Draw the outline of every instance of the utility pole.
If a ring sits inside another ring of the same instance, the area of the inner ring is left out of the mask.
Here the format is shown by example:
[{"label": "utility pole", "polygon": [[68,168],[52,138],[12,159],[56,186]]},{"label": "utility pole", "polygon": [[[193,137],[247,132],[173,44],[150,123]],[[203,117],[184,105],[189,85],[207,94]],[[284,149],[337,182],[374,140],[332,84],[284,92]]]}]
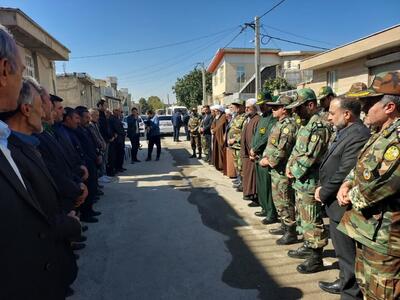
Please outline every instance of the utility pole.
[{"label": "utility pole", "polygon": [[261,84],[260,63],[260,28],[259,17],[257,16],[256,15],[254,24],[255,34],[255,99],[256,97],[256,100],[258,95],[261,90]]}]

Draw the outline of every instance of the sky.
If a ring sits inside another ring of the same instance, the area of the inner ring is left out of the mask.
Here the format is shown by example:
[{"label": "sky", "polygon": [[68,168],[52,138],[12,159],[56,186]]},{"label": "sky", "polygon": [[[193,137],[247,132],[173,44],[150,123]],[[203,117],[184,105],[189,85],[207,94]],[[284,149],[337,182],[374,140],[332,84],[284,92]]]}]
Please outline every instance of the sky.
[{"label": "sky", "polygon": [[[207,66],[218,49],[226,46],[240,30],[240,25],[254,20],[254,16],[261,15],[277,4],[280,0],[250,0],[246,1],[230,0],[149,0],[145,1],[129,0],[79,0],[60,1],[48,0],[1,0],[0,6],[19,8],[71,51],[69,61],[56,63],[57,73],[69,72],[85,72],[95,78],[104,78],[108,76],[117,76],[119,88],[128,88],[135,102],[141,97],[158,96],[166,103],[168,95],[171,104],[176,100],[171,88],[179,77],[184,75],[202,62]],[[261,19],[262,31],[272,36],[324,48],[330,48],[341,45],[400,23],[400,0],[287,0]],[[249,28],[243,31],[228,47],[254,47],[254,31]],[[286,50],[315,50],[312,48],[271,39],[264,47]],[[170,45],[171,46],[150,50],[141,50]],[[107,55],[121,52],[132,52],[118,55]],[[86,57],[104,54],[108,56]]]}]

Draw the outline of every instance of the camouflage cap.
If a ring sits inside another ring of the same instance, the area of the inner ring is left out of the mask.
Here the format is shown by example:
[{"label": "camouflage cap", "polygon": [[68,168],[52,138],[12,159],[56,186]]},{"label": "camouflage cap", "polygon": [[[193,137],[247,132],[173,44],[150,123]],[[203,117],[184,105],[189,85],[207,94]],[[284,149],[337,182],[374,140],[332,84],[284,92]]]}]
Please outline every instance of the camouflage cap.
[{"label": "camouflage cap", "polygon": [[323,86],[319,91],[317,99],[320,100],[330,95],[336,96],[335,95],[335,94],[330,86]]},{"label": "camouflage cap", "polygon": [[308,101],[315,100],[317,100],[317,98],[313,90],[309,88],[304,88],[297,91],[297,96],[293,99],[296,100],[285,108],[290,109],[300,106]]},{"label": "camouflage cap", "polygon": [[232,104],[241,105],[245,105],[245,100],[241,99],[235,99],[230,103]]},{"label": "camouflage cap", "polygon": [[285,106],[285,107],[293,102],[293,99],[289,96],[285,95],[281,95],[274,101],[268,102],[265,104],[272,106]]},{"label": "camouflage cap", "polygon": [[393,71],[391,72],[387,72],[381,73],[377,75],[376,76],[373,81],[371,87],[376,93],[392,95],[400,95],[400,71]]},{"label": "camouflage cap", "polygon": [[268,101],[272,100],[271,94],[267,91],[265,90],[257,94],[257,100],[256,104],[259,105],[266,103]]},{"label": "camouflage cap", "polygon": [[381,94],[376,93],[373,89],[368,88],[366,84],[362,82],[357,82],[352,84],[349,91],[343,95],[346,98],[348,98],[355,99],[353,98],[364,99],[369,97],[373,97],[381,95]]}]

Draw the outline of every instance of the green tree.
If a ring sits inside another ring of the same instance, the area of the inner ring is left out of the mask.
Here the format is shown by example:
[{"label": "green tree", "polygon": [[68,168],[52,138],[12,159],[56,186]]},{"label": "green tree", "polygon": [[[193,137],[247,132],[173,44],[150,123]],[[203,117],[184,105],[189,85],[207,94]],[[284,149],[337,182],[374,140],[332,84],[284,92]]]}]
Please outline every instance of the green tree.
[{"label": "green tree", "polygon": [[147,101],[147,103],[154,111],[158,109],[164,109],[165,107],[165,105],[158,96],[150,96]]},{"label": "green tree", "polygon": [[[185,106],[189,108],[192,107],[196,107],[202,103],[203,96],[202,87],[202,70],[195,68],[187,74],[181,78],[177,78],[177,80],[175,84],[172,88],[175,94],[176,94],[177,104]],[[212,91],[212,77],[211,73],[206,72],[206,92],[209,96]]]},{"label": "green tree", "polygon": [[139,102],[140,107],[142,115],[143,114],[145,114],[150,108],[150,107],[147,102],[145,98],[140,98],[138,102]]},{"label": "green tree", "polygon": [[296,88],[292,86],[286,81],[286,79],[281,77],[278,77],[274,78],[268,79],[264,82],[263,87],[264,89],[269,91],[272,95],[276,91],[278,91],[279,92],[294,89]]}]

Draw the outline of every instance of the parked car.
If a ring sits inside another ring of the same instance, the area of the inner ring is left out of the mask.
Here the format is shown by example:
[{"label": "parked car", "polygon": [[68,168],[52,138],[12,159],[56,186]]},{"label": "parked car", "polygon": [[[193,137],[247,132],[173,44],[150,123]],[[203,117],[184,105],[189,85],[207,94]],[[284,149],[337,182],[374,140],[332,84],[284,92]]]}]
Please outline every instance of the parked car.
[{"label": "parked car", "polygon": [[172,116],[168,115],[161,115],[163,116],[158,116],[159,120],[160,133],[163,135],[168,134],[172,135],[173,133]]},{"label": "parked car", "polygon": [[[145,130],[145,123],[144,123],[147,118],[146,116],[139,116],[139,128],[140,136],[144,136]],[[126,133],[128,128],[127,121],[127,117],[128,116],[124,117],[122,123],[125,130]],[[143,119],[144,118],[146,119]]]}]

